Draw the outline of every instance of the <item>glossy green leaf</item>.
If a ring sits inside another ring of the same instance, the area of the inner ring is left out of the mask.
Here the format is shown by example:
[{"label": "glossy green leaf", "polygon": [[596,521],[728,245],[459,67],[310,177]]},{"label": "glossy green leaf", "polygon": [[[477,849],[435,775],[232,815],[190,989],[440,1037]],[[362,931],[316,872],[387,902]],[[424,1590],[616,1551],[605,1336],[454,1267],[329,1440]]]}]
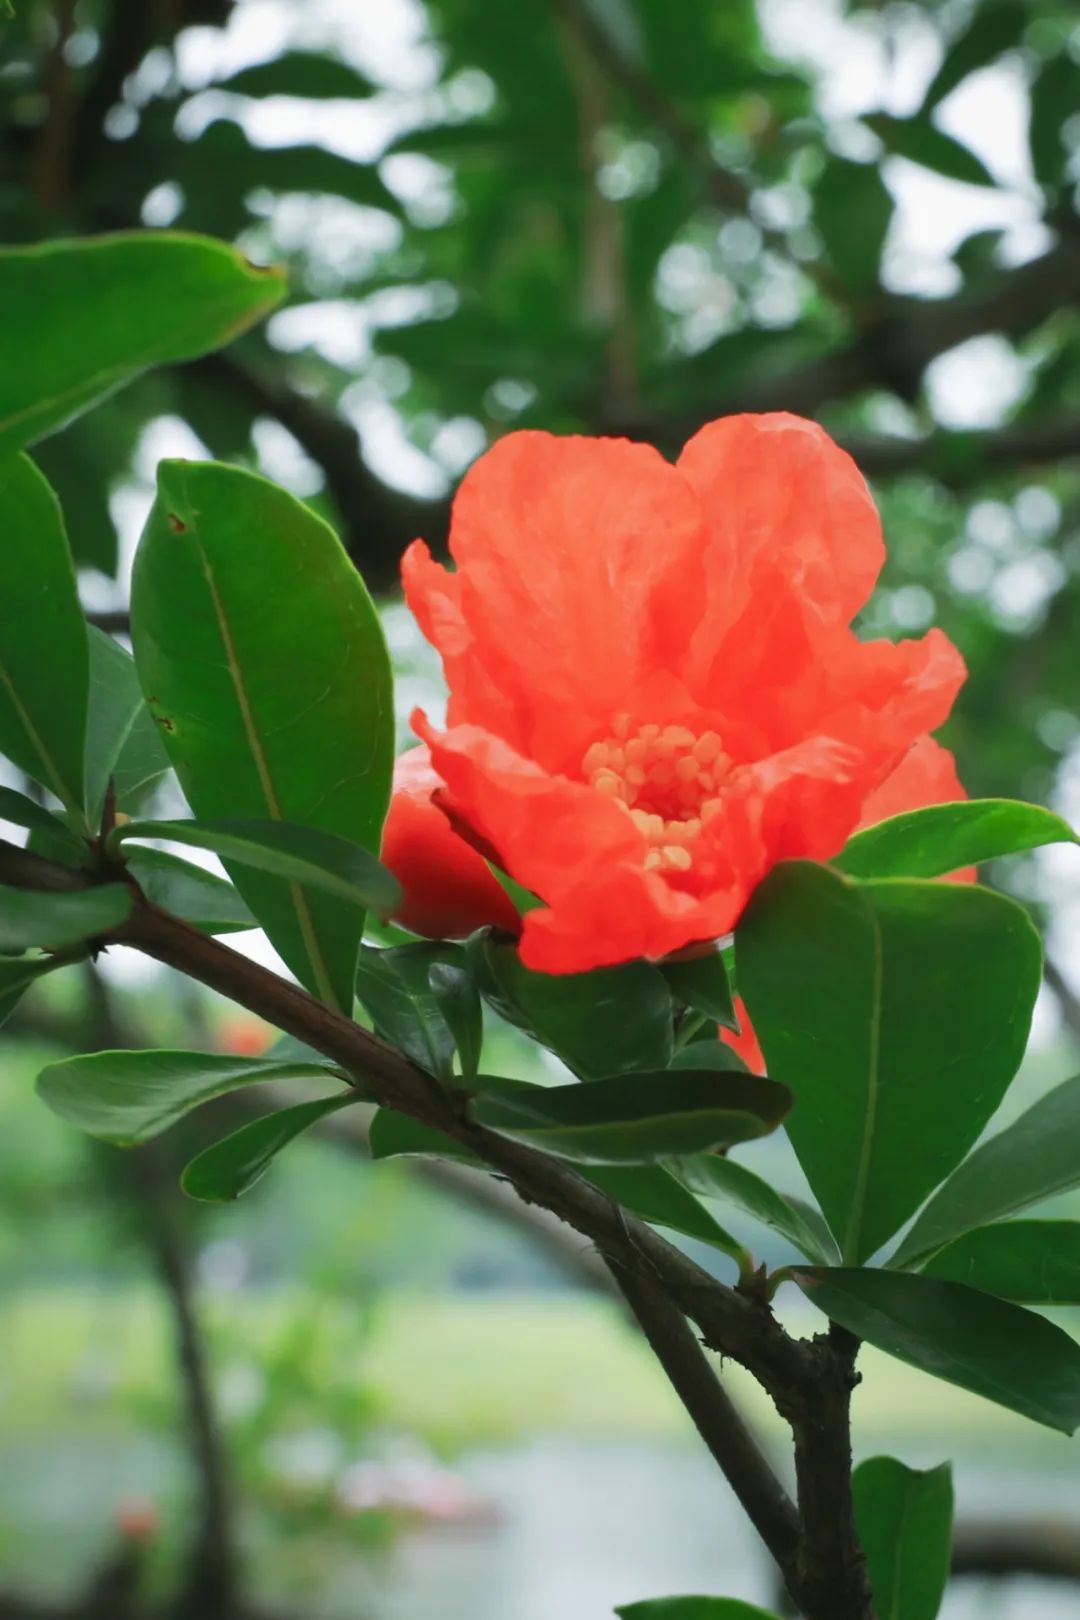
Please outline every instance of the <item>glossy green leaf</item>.
[{"label": "glossy green leaf", "polygon": [[695,1037],[691,1042],[677,1050],[672,1056],[670,1068],[674,1070],[683,1069],[706,1069],[727,1072],[750,1073],[748,1065],[731,1047],[720,1039],[715,1026],[706,1026],[705,1039]]},{"label": "glossy green leaf", "polygon": [[76,863],[84,861],[90,852],[86,841],[74,833],[65,822],[31,798],[12,789],[0,786],[0,819],[29,830],[35,834],[38,840],[34,847],[44,850],[39,840],[47,839],[50,852],[56,851],[56,858]]},{"label": "glossy green leaf", "polygon": [[923,1274],[955,1281],[1014,1301],[1047,1305],[1080,1305],[1080,1223],[1067,1220],[1019,1220],[984,1226],[968,1232],[934,1254],[922,1268]]},{"label": "glossy green leaf", "polygon": [[[0,463],[0,712],[0,751],[76,813],[82,809],[89,678],[86,626],[78,600],[74,570],[59,506],[48,484],[27,456],[7,455]],[[0,382],[0,403],[11,360],[6,349]],[[0,274],[0,309],[3,304]]]},{"label": "glossy green leaf", "polygon": [[[327,525],[287,492],[240,469],[209,463],[168,462],[159,469],[159,492],[135,561],[131,627],[140,679],[189,803],[202,823],[224,817],[288,822],[377,851],[389,796],[393,754],[393,709],[389,663],[379,621],[362,581]],[[350,1013],[364,894],[327,893],[327,883],[255,872],[235,856],[226,857],[232,879],[285,960],[305,986]],[[379,875],[376,898],[389,895],[389,880]],[[379,871],[373,863],[361,886],[369,890]]]},{"label": "glossy green leaf", "polygon": [[455,945],[421,944],[380,949],[364,944],[359,953],[356,981],[357,996],[372,1018],[377,1032],[429,1072],[444,1078],[449,1077],[455,1046],[454,1036],[430,982],[430,972],[437,963],[453,963],[463,955]]},{"label": "glossy green leaf", "polygon": [[68,892],[56,893],[0,886],[0,951],[15,952],[38,947],[55,950],[111,932],[128,917],[132,904],[132,891],[125,884],[106,884]]},{"label": "glossy green leaf", "polygon": [[160,839],[210,851],[228,862],[323,891],[357,905],[384,913],[393,909],[401,896],[397,881],[368,850],[339,836],[280,820],[237,819],[214,821],[132,821],[117,829],[115,846],[126,850],[136,839]]},{"label": "glossy green leaf", "polygon": [[127,853],[128,870],[143,892],[154,904],[205,932],[215,934],[256,928],[258,923],[234,887],[216,875],[166,852],[151,848],[132,847]]},{"label": "glossy green leaf", "polygon": [[469,953],[481,992],[500,1016],[531,1033],[585,1079],[667,1067],[673,1050],[671,994],[659,969],[644,961],[580,974],[551,976],[532,972],[522,965],[515,945],[495,943],[484,933],[469,941]]},{"label": "glossy green leaf", "polygon": [[928,806],[890,818],[855,834],[832,864],[854,877],[882,878],[895,877],[928,878],[940,876],[967,866],[1052,843],[1077,841],[1075,832],[1063,819],[1042,807],[1014,801],[990,799]]},{"label": "glossy green leaf", "polygon": [[475,983],[462,958],[461,963],[438,961],[432,963],[428,971],[428,983],[452,1037],[457,1051],[463,1080],[472,1081],[479,1071],[483,1040],[483,1009]]},{"label": "glossy green leaf", "polygon": [[792,1100],[786,1088],[767,1080],[732,1073],[670,1071],[628,1075],[583,1084],[480,1092],[472,1105],[476,1121],[502,1134],[560,1156],[586,1163],[647,1163],[670,1156],[727,1146],[769,1133],[784,1119]]},{"label": "glossy green leaf", "polygon": [[700,1197],[720,1200],[734,1206],[785,1237],[808,1258],[828,1263],[839,1259],[839,1251],[820,1213],[800,1200],[782,1194],[738,1161],[715,1154],[700,1154],[672,1159],[667,1166],[681,1182]]},{"label": "glossy green leaf", "polygon": [[947,1463],[926,1471],[913,1470],[894,1458],[876,1457],[865,1460],[854,1471],[853,1488],[856,1528],[867,1562],[876,1620],[935,1620],[948,1582],[951,1554],[953,1495],[951,1468]]},{"label": "glossy green leaf", "polygon": [[327,1116],[358,1101],[355,1092],[347,1091],[278,1111],[249,1123],[199,1154],[185,1167],[180,1184],[189,1196],[200,1201],[221,1202],[234,1200],[250,1189],[266,1173],[275,1157],[297,1137]]},{"label": "glossy green leaf", "polygon": [[974,1392],[1049,1427],[1071,1435],[1080,1423],[1080,1347],[1061,1329],[1031,1311],[960,1284],[909,1273],[867,1269],[806,1268],[792,1274],[804,1293],[832,1320],[887,1353],[934,1376]]},{"label": "glossy green leaf", "polygon": [[797,1100],[787,1129],[811,1187],[849,1264],[875,1253],[965,1155],[996,1109],[1022,1058],[1040,978],[1042,948],[1029,918],[1017,904],[982,887],[891,879],[859,883],[824,867],[800,860],[779,865],[758,889],[737,930],[739,983],[771,1073],[790,1086]]},{"label": "glossy green leaf", "polygon": [[1080,1076],[1055,1087],[1004,1130],[984,1142],[958,1168],[924,1208],[896,1251],[891,1264],[908,1266],[963,1233],[1019,1211],[1080,1185]]},{"label": "glossy green leaf", "polygon": [[[730,1254],[739,1255],[739,1245],[690,1191],[665,1167],[658,1165],[580,1165],[575,1166],[582,1178],[645,1221],[692,1238]],[[369,1129],[369,1147],[373,1160],[412,1156],[447,1158],[483,1169],[485,1163],[445,1134],[388,1108],[377,1109]]]},{"label": "glossy green leaf", "polygon": [[738,1020],[734,1007],[729,979],[723,956],[718,950],[706,954],[664,963],[661,968],[674,1000],[705,1015],[731,1030],[738,1030]]},{"label": "glossy green leaf", "polygon": [[620,1620],[775,1620],[775,1616],[751,1604],[732,1598],[697,1596],[681,1596],[640,1601],[618,1607],[615,1611]]},{"label": "glossy green leaf", "polygon": [[160,1134],[198,1106],[248,1085],[283,1080],[326,1078],[325,1066],[302,1062],[279,1062],[225,1055],[171,1050],[139,1051],[124,1050],[99,1052],[67,1059],[43,1069],[36,1084],[40,1096],[55,1113],[91,1136],[122,1146],[133,1146]]},{"label": "glossy green leaf", "polygon": [[92,827],[98,828],[109,780],[114,782],[115,810],[131,815],[170,767],[157,730],[147,710],[132,657],[117,641],[97,628],[89,626],[89,662],[90,684],[86,753],[86,810]]},{"label": "glossy green leaf", "polygon": [[0,250],[0,306],[5,312],[4,364],[0,376],[0,454],[14,450],[58,428],[91,404],[149,367],[189,359],[223,345],[267,314],[285,294],[284,271],[255,267],[231,246],[203,238],[154,230]]}]

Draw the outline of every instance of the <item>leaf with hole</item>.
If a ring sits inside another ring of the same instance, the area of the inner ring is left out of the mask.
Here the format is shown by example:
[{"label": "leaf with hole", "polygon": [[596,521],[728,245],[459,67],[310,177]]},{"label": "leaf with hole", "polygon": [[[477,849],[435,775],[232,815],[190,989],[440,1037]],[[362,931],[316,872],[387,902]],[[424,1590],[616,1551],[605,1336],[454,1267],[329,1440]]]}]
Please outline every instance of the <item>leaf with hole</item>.
[{"label": "leaf with hole", "polygon": [[324,1118],[358,1101],[356,1092],[344,1092],[281,1110],[249,1123],[196,1156],[186,1167],[181,1178],[181,1187],[191,1198],[202,1201],[221,1202],[235,1200],[252,1187],[266,1172],[277,1155],[294,1140]]},{"label": "leaf with hole", "polygon": [[392,880],[374,862],[389,797],[393,755],[393,710],[390,668],[380,623],[364,585],[329,526],[293,496],[246,471],[213,463],[164,462],[159,469],[158,494],[136,557],[132,591],[132,633],[140,680],[187,799],[202,826],[230,818],[293,823],[321,839],[359,845],[344,874],[325,842],[305,878],[255,859],[255,842],[224,855],[231,877],[281,955],[305,986],[349,1015],[365,904],[393,904]]},{"label": "leaf with hole", "polygon": [[64,1060],[43,1069],[36,1084],[40,1096],[56,1114],[93,1137],[122,1146],[131,1146],[156,1137],[202,1104],[248,1085],[313,1078],[326,1079],[326,1066],[302,1061],[279,1061],[175,1050],[149,1051],[103,1051]]},{"label": "leaf with hole", "polygon": [[949,1575],[951,1552],[953,1503],[951,1468],[947,1463],[926,1471],[913,1470],[894,1458],[882,1456],[866,1459],[855,1469],[852,1480],[856,1528],[866,1559],[877,1620],[936,1620]]},{"label": "leaf with hole", "polygon": [[1080,1348],[1067,1333],[1034,1312],[963,1285],[914,1274],[869,1269],[805,1268],[791,1274],[808,1298],[834,1322],[903,1362],[988,1399],[1048,1427],[1071,1435],[1080,1424]]},{"label": "leaf with hole", "polygon": [[771,1074],[782,1078],[796,1097],[787,1133],[847,1264],[860,1262],[878,1249],[968,1152],[993,1114],[1021,1062],[1041,975],[1041,943],[1027,915],[1016,903],[978,886],[892,879],[859,882],[811,862],[782,863],[761,883],[739,925],[736,944],[740,987]]}]

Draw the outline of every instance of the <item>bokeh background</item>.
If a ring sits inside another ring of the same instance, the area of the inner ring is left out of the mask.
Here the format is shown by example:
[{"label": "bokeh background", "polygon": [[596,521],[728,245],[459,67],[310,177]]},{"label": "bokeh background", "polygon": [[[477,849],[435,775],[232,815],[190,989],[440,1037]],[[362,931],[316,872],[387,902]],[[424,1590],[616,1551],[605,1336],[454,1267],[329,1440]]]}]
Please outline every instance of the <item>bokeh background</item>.
[{"label": "bokeh background", "polygon": [[[288,304],[222,355],[147,377],[40,447],[40,463],[63,497],[88,609],[123,636],[128,565],[162,454],[211,455],[257,467],[330,516],[381,604],[398,671],[402,742],[411,703],[440,704],[438,672],[395,594],[400,551],[416,534],[441,542],[456,479],[493,438],[516,427],[631,434],[673,452],[701,422],[730,411],[786,408],[817,417],[850,448],[874,482],[890,557],[864,631],[907,636],[941,623],[972,670],[948,733],[969,789],[1080,809],[1080,31],[1072,0],[964,0],[860,4],[813,0],[17,0],[0,25],[0,236],[8,243],[142,226],[210,231],[290,268]],[[125,1156],[78,1139],[33,1099],[41,1061],[79,1047],[157,1044],[258,1052],[270,1032],[163,972],[116,950],[92,972],[42,982],[0,1036],[0,1617],[218,1620],[599,1620],[632,1598],[698,1589],[773,1600],[767,1560],[582,1246],[463,1174],[365,1162],[362,1132],[301,1142],[238,1207],[208,1212],[176,1193],[176,1164],[226,1118],[219,1106],[155,1149]],[[964,1576],[949,1594],[947,1616],[1066,1617],[1080,1600],[1080,1456],[1069,1442],[868,1354],[855,1410],[862,1453],[892,1448],[912,1464],[957,1458]],[[1075,1069],[1080,1026],[1080,856],[1059,850],[989,874],[1033,906],[1050,932],[1046,989],[1013,1112]],[[796,1184],[782,1143],[768,1142],[753,1161]],[[535,1060],[494,1029],[502,1073]],[[779,1455],[784,1434],[740,1384]],[[770,1264],[785,1258],[780,1241],[745,1233]]]}]

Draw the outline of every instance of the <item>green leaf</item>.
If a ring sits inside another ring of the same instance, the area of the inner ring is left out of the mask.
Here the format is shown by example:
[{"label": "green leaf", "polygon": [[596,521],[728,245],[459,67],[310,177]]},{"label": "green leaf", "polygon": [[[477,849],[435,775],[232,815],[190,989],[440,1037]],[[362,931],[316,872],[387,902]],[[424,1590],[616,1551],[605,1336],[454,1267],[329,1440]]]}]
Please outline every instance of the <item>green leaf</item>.
[{"label": "green leaf", "polygon": [[1016,1212],[1080,1184],[1080,1076],[1056,1086],[1004,1130],[980,1145],[958,1168],[923,1209],[889,1263],[908,1266],[963,1233]]},{"label": "green leaf", "polygon": [[938,1252],[921,1268],[923,1274],[962,1283],[982,1291],[1015,1301],[1045,1305],[1080,1305],[1080,1223],[1066,1220],[1010,1221],[978,1228],[953,1241]]},{"label": "green leaf", "polygon": [[166,852],[155,849],[135,847],[128,851],[127,862],[128,870],[148,899],[163,910],[190,923],[204,932],[216,934],[257,928],[258,923],[234,887],[216,875]]},{"label": "green leaf", "polygon": [[998,183],[979,157],[972,151],[926,119],[918,117],[903,119],[887,114],[880,113],[867,116],[863,120],[883,141],[888,151],[951,179],[974,185],[994,187]]},{"label": "green leaf", "polygon": [[[192,810],[204,826],[222,817],[292,822],[328,839],[350,840],[375,853],[389,799],[393,754],[393,707],[389,663],[379,621],[365,587],[331,530],[296,498],[246,471],[213,463],[166,462],[159,468],[159,492],[138,552],[133,579],[132,630],[141,683]],[[323,880],[271,875],[265,863],[253,872],[239,853],[226,857],[232,879],[289,966],[309,989],[351,1015],[354,973],[367,893],[378,904],[390,896],[390,881],[372,861],[363,870],[354,850],[349,880],[332,894],[324,855],[313,856]]]},{"label": "green leaf", "polygon": [[615,1611],[620,1620],[776,1620],[773,1615],[755,1606],[737,1599],[718,1597],[684,1596],[641,1601],[618,1607]]},{"label": "green leaf", "polygon": [[450,1074],[456,1040],[430,983],[429,973],[437,963],[454,963],[463,954],[452,945],[426,943],[381,949],[362,944],[358,960],[356,984],[357,996],[372,1018],[377,1032],[428,1072],[446,1079]]},{"label": "green leaf", "polygon": [[712,951],[705,954],[681,960],[664,962],[661,969],[674,1000],[706,1015],[728,1029],[737,1031],[739,1026],[733,1003],[730,983],[722,952]]},{"label": "green leaf", "polygon": [[787,1131],[847,1264],[874,1254],[970,1149],[1000,1102],[1022,1058],[1040,978],[1041,943],[1026,913],[1011,900],[976,886],[891,879],[860,883],[808,861],[782,863],[759,887],[736,932],[739,983],[770,1070],[792,1088],[797,1101]]},{"label": "green leaf", "polygon": [[1077,843],[1076,833],[1062,818],[1039,806],[1009,800],[991,799],[928,806],[893,817],[855,834],[832,864],[851,876],[879,878],[895,877],[932,878],[992,859],[1057,842]]},{"label": "green leaf", "polygon": [[[81,815],[89,680],[86,626],[78,599],[74,571],[60,508],[51,489],[28,457],[10,455],[0,462],[0,605],[0,751],[49,790],[71,810]],[[0,383],[1,401],[11,358],[6,350]],[[19,324],[7,318],[4,332]],[[0,274],[0,308],[4,307]]]},{"label": "green leaf", "polygon": [[680,1181],[700,1197],[713,1198],[729,1203],[784,1236],[808,1258],[830,1264],[839,1258],[839,1251],[819,1212],[801,1201],[781,1194],[749,1169],[728,1157],[711,1153],[673,1158],[667,1166]]},{"label": "green leaf", "polygon": [[857,162],[831,153],[826,157],[822,173],[813,190],[814,222],[823,242],[829,265],[849,292],[862,295],[877,287],[880,279],[881,256],[894,209],[894,201],[882,177],[879,164]]},{"label": "green leaf", "polygon": [[532,972],[522,965],[514,944],[495,944],[486,931],[470,939],[468,949],[480,991],[499,1015],[533,1035],[585,1079],[664,1068],[671,1060],[673,1047],[671,995],[660,970],[643,961],[579,974],[553,976]]},{"label": "green leaf", "polygon": [[696,1037],[673,1054],[670,1065],[670,1069],[704,1069],[747,1074],[751,1072],[744,1060],[720,1038],[713,1026],[704,1039]]},{"label": "green leaf", "polygon": [[0,786],[0,820],[5,820],[24,828],[49,841],[49,848],[57,850],[57,858],[76,863],[86,860],[90,850],[87,843],[70,830],[66,823],[32,799],[12,789]]},{"label": "green leaf", "polygon": [[979,0],[967,26],[950,45],[937,72],[929,85],[920,110],[925,114],[938,104],[969,75],[992,62],[1006,51],[1020,44],[1031,15],[1030,7],[1022,0]]},{"label": "green leaf", "polygon": [[45,1068],[38,1077],[37,1092],[56,1114],[93,1137],[122,1146],[132,1146],[158,1136],[198,1106],[248,1085],[279,1080],[326,1078],[325,1066],[303,1062],[278,1062],[199,1052],[122,1050],[99,1052],[67,1059]]},{"label": "green leaf", "polygon": [[[741,1251],[738,1244],[691,1193],[666,1168],[659,1165],[614,1166],[576,1165],[583,1179],[647,1222],[695,1239],[738,1257]],[[373,1161],[403,1156],[440,1157],[486,1169],[484,1162],[443,1133],[388,1108],[378,1108],[369,1127],[369,1148]]]},{"label": "green leaf", "polygon": [[856,1528],[866,1558],[877,1620],[936,1620],[950,1570],[953,1504],[951,1468],[947,1463],[926,1471],[913,1470],[894,1458],[878,1457],[865,1460],[854,1470],[853,1487]]},{"label": "green leaf", "polygon": [[4,364],[0,376],[0,453],[7,453],[49,433],[148,367],[191,359],[226,343],[267,314],[285,294],[284,271],[253,266],[233,247],[203,238],[154,230],[0,250],[0,306],[5,312]]},{"label": "green leaf", "polygon": [[481,1001],[474,981],[466,966],[444,961],[434,961],[428,969],[428,982],[447,1026],[451,1032],[458,1055],[463,1079],[468,1082],[476,1078],[480,1065],[483,1039],[483,1013]]},{"label": "green leaf", "polygon": [[1066,48],[1045,61],[1037,71],[1030,86],[1029,143],[1034,173],[1042,186],[1052,191],[1066,179],[1073,144],[1066,139],[1065,125],[1080,112],[1080,81],[1071,52]]},{"label": "green leaf", "polygon": [[181,1178],[181,1186],[189,1196],[200,1201],[221,1202],[234,1200],[250,1189],[266,1172],[274,1158],[297,1137],[326,1116],[356,1102],[358,1098],[355,1092],[347,1091],[281,1110],[247,1124],[196,1156],[186,1167]]},{"label": "green leaf", "polygon": [[55,950],[111,932],[125,920],[131,911],[133,893],[125,884],[107,884],[64,893],[53,893],[0,886],[0,952],[16,952],[38,947]]},{"label": "green leaf", "polygon": [[786,1088],[767,1080],[732,1073],[667,1071],[614,1077],[585,1084],[479,1092],[471,1107],[475,1120],[494,1131],[556,1155],[581,1162],[636,1164],[753,1139],[774,1130],[790,1108],[791,1097]]},{"label": "green leaf", "polygon": [[834,1322],[900,1360],[1068,1435],[1080,1425],[1080,1348],[1068,1334],[1033,1312],[962,1285],[915,1274],[866,1269],[806,1268],[792,1273],[804,1293]]},{"label": "green leaf", "polygon": [[65,959],[39,956],[22,956],[15,958],[0,958],[0,1027],[4,1024],[13,1012],[25,991],[38,979],[66,964]]},{"label": "green leaf", "polygon": [[170,768],[168,758],[145,704],[132,657],[115,639],[93,626],[89,627],[89,710],[86,749],[86,811],[92,828],[99,826],[108,783],[114,781],[117,810],[129,815]]},{"label": "green leaf", "polygon": [[213,852],[226,861],[318,889],[357,905],[384,913],[393,910],[400,898],[400,890],[392,874],[368,850],[337,835],[279,820],[238,819],[213,821],[130,821],[117,829],[114,841],[117,848],[124,848],[135,839],[162,839]]},{"label": "green leaf", "polygon": [[214,84],[214,89],[253,97],[284,96],[308,99],[364,99],[377,94],[377,86],[355,68],[322,52],[289,50],[266,61],[245,68]]}]

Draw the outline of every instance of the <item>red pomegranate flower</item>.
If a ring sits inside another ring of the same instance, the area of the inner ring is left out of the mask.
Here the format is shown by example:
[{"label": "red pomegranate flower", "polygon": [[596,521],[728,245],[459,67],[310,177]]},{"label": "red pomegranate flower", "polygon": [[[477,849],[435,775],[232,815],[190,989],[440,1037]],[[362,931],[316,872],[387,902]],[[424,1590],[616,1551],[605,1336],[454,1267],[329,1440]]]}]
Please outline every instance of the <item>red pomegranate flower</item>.
[{"label": "red pomegranate flower", "polygon": [[448,727],[439,733],[418,710],[413,727],[427,742],[454,821],[545,903],[525,917],[520,953],[529,968],[559,974],[668,952],[730,931],[757,882],[779,859],[834,855],[869,811],[878,819],[904,777],[942,759],[927,735],[945,719],[965,673],[959,653],[939,630],[913,642],[860,641],[849,625],[874,586],[885,551],[871,495],[853,462],[813,423],[785,414],[723,418],[696,434],[673,467],[644,444],[526,432],[507,436],[473,466],[455,499],[449,544],[457,572],[447,572],[415,541],[402,563],[406,596],[424,632],[441,654],[450,692]]}]

